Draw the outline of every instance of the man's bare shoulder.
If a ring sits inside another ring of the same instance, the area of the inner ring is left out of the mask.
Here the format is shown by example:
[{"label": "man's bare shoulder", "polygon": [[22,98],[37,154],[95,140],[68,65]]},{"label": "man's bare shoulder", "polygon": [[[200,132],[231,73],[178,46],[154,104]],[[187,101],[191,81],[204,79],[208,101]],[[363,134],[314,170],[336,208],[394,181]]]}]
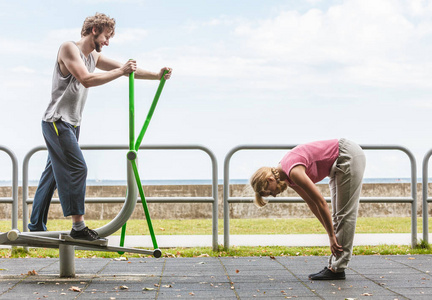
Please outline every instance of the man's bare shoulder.
[{"label": "man's bare shoulder", "polygon": [[64,58],[78,55],[79,57],[79,50],[76,45],[76,44],[71,41],[68,41],[61,44],[59,50],[59,59],[63,59]]},{"label": "man's bare shoulder", "polygon": [[75,43],[72,41],[65,41],[67,42],[63,42],[60,47],[60,48],[65,47],[77,47]]}]

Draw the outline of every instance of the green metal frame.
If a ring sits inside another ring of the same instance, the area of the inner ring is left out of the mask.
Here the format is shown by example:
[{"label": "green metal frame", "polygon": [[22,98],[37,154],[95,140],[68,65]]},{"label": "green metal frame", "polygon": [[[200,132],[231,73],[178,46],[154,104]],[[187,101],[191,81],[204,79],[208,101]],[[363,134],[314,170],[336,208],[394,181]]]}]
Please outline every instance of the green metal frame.
[{"label": "green metal frame", "polygon": [[[162,76],[151,106],[137,140],[135,142],[135,123],[134,100],[134,73],[132,72],[129,76],[129,151],[126,158],[131,161],[136,183],[137,184],[141,200],[148,226],[154,249],[158,249],[158,247],[151,220],[148,208],[140,178],[136,161],[137,153],[150,122],[159,99],[166,80],[164,78],[168,71],[165,71]],[[127,222],[122,227],[120,243],[120,246],[123,247],[126,233]],[[125,252],[119,252],[119,254],[123,254]]]}]

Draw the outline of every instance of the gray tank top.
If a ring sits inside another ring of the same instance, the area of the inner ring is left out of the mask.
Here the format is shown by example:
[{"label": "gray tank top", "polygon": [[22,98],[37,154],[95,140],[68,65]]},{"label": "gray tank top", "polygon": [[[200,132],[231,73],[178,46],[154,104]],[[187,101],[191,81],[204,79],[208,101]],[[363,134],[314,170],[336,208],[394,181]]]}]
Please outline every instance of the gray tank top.
[{"label": "gray tank top", "polygon": [[[46,122],[54,122],[60,119],[75,126],[79,126],[81,123],[82,115],[86,100],[88,91],[72,74],[65,76],[62,75],[58,61],[56,61],[53,75],[52,86],[51,100],[45,113],[43,119]],[[91,54],[86,58],[80,49],[80,55],[90,73],[94,72],[95,68],[95,61],[93,55]]]}]

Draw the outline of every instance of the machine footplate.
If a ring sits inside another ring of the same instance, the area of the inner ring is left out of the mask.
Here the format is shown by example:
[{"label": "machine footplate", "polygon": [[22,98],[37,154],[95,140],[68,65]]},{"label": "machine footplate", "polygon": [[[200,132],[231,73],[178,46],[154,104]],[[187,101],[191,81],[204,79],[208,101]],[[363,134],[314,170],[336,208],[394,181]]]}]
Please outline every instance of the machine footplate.
[{"label": "machine footplate", "polygon": [[22,233],[15,229],[4,233],[0,232],[0,244],[16,246],[58,248],[60,244],[75,246],[79,249],[86,250],[106,251],[115,252],[125,252],[152,255],[157,258],[161,257],[162,253],[160,249],[150,250],[113,246],[108,246],[108,239],[105,238],[94,241],[90,241],[74,239],[66,233],[59,234],[59,238],[45,237],[30,233]]},{"label": "machine footplate", "polygon": [[65,234],[60,234],[60,240],[65,240],[63,241],[71,242],[77,245],[89,245],[106,247],[108,244],[108,239],[104,238],[100,238],[97,240],[91,241],[79,239],[75,239],[70,236],[71,235]]}]

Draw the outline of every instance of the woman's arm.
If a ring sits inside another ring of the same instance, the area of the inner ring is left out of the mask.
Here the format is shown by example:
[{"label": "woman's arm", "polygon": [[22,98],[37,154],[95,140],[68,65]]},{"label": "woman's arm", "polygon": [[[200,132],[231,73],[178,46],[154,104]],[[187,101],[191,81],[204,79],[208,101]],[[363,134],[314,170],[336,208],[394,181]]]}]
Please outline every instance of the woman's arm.
[{"label": "woman's arm", "polygon": [[324,198],[316,186],[307,175],[305,171],[305,166],[299,165],[291,169],[289,176],[292,181],[298,186],[293,188],[305,201],[308,205],[313,213],[319,220],[322,224],[326,230],[330,240],[331,251],[333,255],[337,255],[342,251],[342,247],[338,244],[334,230],[332,221],[330,211],[326,202]]},{"label": "woman's arm", "polygon": [[317,207],[309,196],[303,189],[298,186],[295,186],[291,187],[306,203],[317,218],[323,226],[325,229],[325,224],[321,214],[319,212]]}]

